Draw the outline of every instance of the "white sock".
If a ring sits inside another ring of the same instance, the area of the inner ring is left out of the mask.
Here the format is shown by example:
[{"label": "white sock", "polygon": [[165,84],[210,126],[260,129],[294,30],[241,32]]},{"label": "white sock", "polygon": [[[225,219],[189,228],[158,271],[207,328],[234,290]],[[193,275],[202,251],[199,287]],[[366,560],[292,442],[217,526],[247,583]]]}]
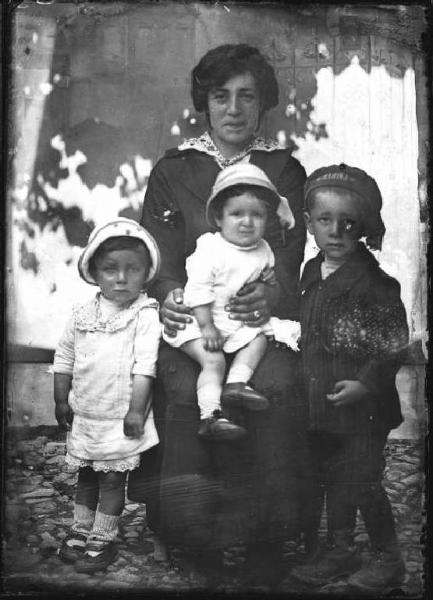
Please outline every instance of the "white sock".
[{"label": "white sock", "polygon": [[197,388],[197,393],[198,403],[200,410],[200,418],[204,419],[212,416],[213,411],[221,409],[220,399],[221,393],[221,385],[214,383],[205,383]]},{"label": "white sock", "polygon": [[107,515],[97,510],[95,516],[92,529],[88,539],[88,541],[94,540],[103,541],[112,541],[116,538],[118,531],[119,515]]},{"label": "white sock", "polygon": [[79,533],[87,536],[91,530],[94,522],[96,511],[89,509],[86,505],[74,503],[74,519],[73,524],[71,527],[71,531],[75,533]]},{"label": "white sock", "polygon": [[248,365],[244,364],[234,364],[230,369],[226,381],[227,384],[232,383],[237,383],[241,382],[246,384],[251,378],[253,374],[253,370]]}]

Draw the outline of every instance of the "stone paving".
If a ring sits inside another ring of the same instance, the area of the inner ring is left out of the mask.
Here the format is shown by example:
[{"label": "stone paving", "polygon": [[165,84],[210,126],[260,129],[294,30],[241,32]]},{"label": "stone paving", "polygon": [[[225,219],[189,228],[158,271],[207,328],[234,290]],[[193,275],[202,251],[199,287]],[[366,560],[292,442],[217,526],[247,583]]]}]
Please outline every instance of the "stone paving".
[{"label": "stone paving", "polygon": [[[145,506],[127,502],[122,518],[118,542],[118,559],[105,571],[89,575],[76,573],[72,565],[65,564],[57,557],[58,549],[71,524],[76,472],[64,463],[65,446],[62,434],[52,430],[43,434],[39,431],[8,435],[5,506],[5,520],[3,530],[2,585],[3,593],[31,593],[37,595],[51,591],[80,592],[111,591],[154,591],[163,592],[218,591],[226,595],[242,594],[246,589],[242,579],[238,578],[236,569],[212,576],[197,569],[180,550],[173,549],[168,560],[146,525]],[[418,598],[424,596],[423,573],[423,493],[424,471],[423,466],[424,444],[419,442],[392,440],[387,447],[385,479],[396,517],[398,533],[407,570],[407,576],[401,588],[392,592],[393,597],[407,597]],[[256,592],[280,592],[285,595],[294,592],[311,597],[311,590],[298,588],[288,576],[274,589],[262,585]],[[370,555],[368,539],[361,521],[357,524],[356,539],[362,557],[367,561]],[[343,596],[349,593],[344,579],[318,591]],[[226,554],[226,563],[235,567],[243,561],[242,548],[234,548]],[[287,565],[291,562],[299,549],[294,542],[287,544]]]}]

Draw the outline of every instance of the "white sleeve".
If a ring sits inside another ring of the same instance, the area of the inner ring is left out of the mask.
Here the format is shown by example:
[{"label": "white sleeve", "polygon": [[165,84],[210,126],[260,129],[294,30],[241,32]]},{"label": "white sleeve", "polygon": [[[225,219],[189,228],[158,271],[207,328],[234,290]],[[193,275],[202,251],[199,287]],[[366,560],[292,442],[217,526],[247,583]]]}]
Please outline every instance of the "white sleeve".
[{"label": "white sleeve", "polygon": [[134,363],[132,371],[133,374],[154,377],[156,376],[156,368],[161,330],[158,311],[153,308],[145,308],[139,312],[134,343]]},{"label": "white sleeve", "polygon": [[262,241],[264,245],[266,255],[267,263],[267,267],[273,268],[275,265],[275,256],[270,246],[266,240],[262,239]]},{"label": "white sleeve", "polygon": [[214,271],[213,260],[218,252],[213,239],[213,234],[205,234],[198,238],[196,249],[186,260],[187,281],[184,291],[184,300],[185,304],[193,308],[197,306],[206,305],[211,303],[215,300],[214,285]]},{"label": "white sleeve", "polygon": [[72,375],[75,358],[75,320],[73,316],[71,316],[68,321],[61,337],[54,355],[53,372]]}]

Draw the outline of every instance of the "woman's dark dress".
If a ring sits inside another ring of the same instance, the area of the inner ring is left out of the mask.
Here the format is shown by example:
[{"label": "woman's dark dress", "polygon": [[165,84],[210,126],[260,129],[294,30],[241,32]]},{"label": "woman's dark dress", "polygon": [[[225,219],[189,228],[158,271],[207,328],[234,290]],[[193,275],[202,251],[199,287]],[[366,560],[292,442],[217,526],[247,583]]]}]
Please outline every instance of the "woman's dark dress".
[{"label": "woman's dark dress", "polygon": [[[241,540],[246,543],[287,539],[299,528],[299,500],[304,473],[306,406],[298,384],[298,354],[271,343],[252,380],[252,385],[270,400],[270,410],[257,413],[238,412],[235,416],[248,430],[248,438],[234,443],[208,443],[197,438],[199,411],[196,396],[196,382],[199,366],[180,350],[161,343],[154,406],[161,443],[157,449],[144,455],[141,468],[131,473],[128,492],[130,500],[146,502],[149,524],[170,544],[194,547],[224,547]],[[149,293],[163,303],[169,291],[185,285],[185,258],[194,251],[197,237],[210,230],[205,218],[205,205],[220,167],[211,156],[193,149],[181,151],[176,149],[167,152],[151,172],[143,209],[142,223],[156,238],[161,251],[162,267],[158,280]],[[276,274],[282,289],[279,305],[273,312],[281,318],[297,319],[299,268],[304,256],[305,232],[302,212],[305,171],[287,150],[253,151],[249,161],[264,170],[282,195],[287,197],[296,220],[296,227],[283,236],[276,217],[268,223],[266,237],[276,256]],[[155,453],[161,461],[160,495],[158,495],[158,473],[155,466]]]}]

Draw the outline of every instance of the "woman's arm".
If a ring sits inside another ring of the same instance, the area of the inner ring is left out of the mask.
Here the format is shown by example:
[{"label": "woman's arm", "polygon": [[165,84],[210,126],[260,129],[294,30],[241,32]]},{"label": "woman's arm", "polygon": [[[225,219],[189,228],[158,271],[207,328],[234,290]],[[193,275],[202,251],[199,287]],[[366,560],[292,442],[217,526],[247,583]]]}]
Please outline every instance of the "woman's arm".
[{"label": "woman's arm", "polygon": [[149,293],[158,300],[161,306],[160,314],[161,320],[164,324],[166,334],[174,337],[179,329],[185,328],[185,324],[191,321],[189,315],[191,311],[183,302],[183,289],[186,279],[184,250],[185,242],[185,228],[183,216],[177,208],[176,203],[165,167],[168,159],[162,159],[151,172],[144,200],[141,219],[141,223],[154,237],[159,247],[161,258],[161,266],[157,281],[149,288]]},{"label": "woman's arm", "polygon": [[186,280],[184,251],[185,243],[185,227],[182,213],[178,210],[172,187],[169,180],[170,175],[166,167],[168,159],[161,159],[154,168],[150,175],[144,200],[140,222],[154,237],[159,247],[161,258],[161,267],[157,280],[151,287],[149,291],[150,295],[156,298],[162,305],[170,292],[177,288],[183,289]]},{"label": "woman's arm", "polygon": [[[271,314],[286,319],[299,320],[299,278],[300,266],[303,261],[306,237],[306,231],[303,214],[303,189],[306,177],[304,169],[297,160],[291,158],[289,152],[282,154],[278,151],[278,156],[268,156],[265,162],[259,164],[266,172],[276,186],[280,194],[286,197],[295,219],[295,228],[283,232],[277,216],[268,220],[265,238],[271,247],[275,257],[275,281],[266,283],[258,282],[245,286],[233,301],[228,308],[232,318],[242,321],[251,326],[260,326],[266,322]],[[278,176],[273,175],[274,165],[284,157],[284,164],[278,163]]]},{"label": "woman's arm", "polygon": [[306,229],[304,219],[304,185],[306,177],[305,170],[298,161],[290,157],[275,184],[280,194],[288,199],[295,221],[295,227],[290,230],[283,232],[281,243],[271,244],[275,257],[275,274],[280,287],[280,298],[272,313],[279,317],[294,320],[299,320],[299,306],[298,285],[300,273],[300,267],[304,258],[306,235]]}]

